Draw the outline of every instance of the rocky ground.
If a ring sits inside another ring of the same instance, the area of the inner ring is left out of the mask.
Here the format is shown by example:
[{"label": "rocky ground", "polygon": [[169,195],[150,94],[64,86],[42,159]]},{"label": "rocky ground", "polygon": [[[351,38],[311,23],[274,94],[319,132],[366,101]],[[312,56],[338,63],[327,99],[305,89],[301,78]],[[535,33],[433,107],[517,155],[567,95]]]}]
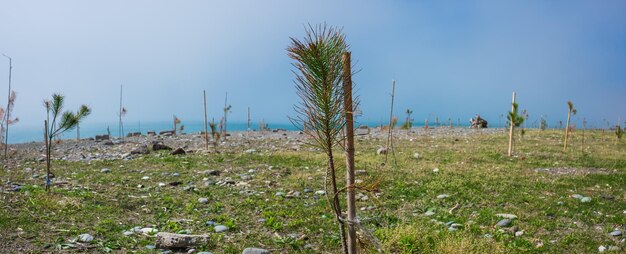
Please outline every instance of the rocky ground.
[{"label": "rocky ground", "polygon": [[[12,253],[41,252],[228,253],[338,253],[340,246],[336,225],[327,205],[325,158],[322,152],[306,144],[308,140],[301,132],[279,131],[235,133],[206,150],[202,135],[154,136],[107,140],[66,140],[55,144],[53,151],[53,171],[55,175],[51,194],[43,190],[45,167],[42,143],[11,145],[11,160],[0,174],[3,211],[0,215],[0,251]],[[501,129],[440,128],[428,129],[394,130],[393,150],[384,150],[388,131],[379,129],[357,129],[357,204],[364,231],[359,231],[360,249],[366,253],[375,252],[378,245],[385,253],[518,253],[537,252],[560,253],[619,252],[624,250],[626,217],[626,148],[602,131],[587,132],[585,144],[575,135],[570,150],[563,152],[558,131],[529,130],[524,138],[516,138],[515,157],[506,157],[506,132]],[[344,162],[339,147],[336,162]]]}]

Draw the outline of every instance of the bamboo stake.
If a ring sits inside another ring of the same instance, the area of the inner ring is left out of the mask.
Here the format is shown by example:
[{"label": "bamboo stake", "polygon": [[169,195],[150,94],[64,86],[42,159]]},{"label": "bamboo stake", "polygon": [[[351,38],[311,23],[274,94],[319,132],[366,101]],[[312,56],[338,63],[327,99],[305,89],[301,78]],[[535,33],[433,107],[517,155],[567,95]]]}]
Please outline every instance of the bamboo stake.
[{"label": "bamboo stake", "polygon": [[47,192],[49,192],[50,172],[50,144],[51,140],[49,140],[48,125],[48,120],[44,120],[44,129],[45,127],[44,133],[45,137],[46,155],[46,176],[45,178],[46,184],[45,188]]},{"label": "bamboo stake", "polygon": [[385,164],[387,163],[388,155],[393,146],[392,141],[392,133],[393,128],[392,124],[393,118],[393,108],[394,104],[395,88],[395,80],[392,80],[392,87],[391,102],[390,115],[388,129],[388,136],[386,145],[387,153],[385,153]]},{"label": "bamboo stake", "polygon": [[207,119],[206,100],[206,92],[207,91],[203,90],[203,94],[204,110],[204,127],[205,145],[205,149],[208,150],[209,144],[209,140],[207,124]]},{"label": "bamboo stake", "polygon": [[347,203],[348,221],[347,225],[348,231],[348,242],[347,240],[348,253],[352,254],[357,253],[357,239],[355,223],[356,217],[356,210],[354,184],[355,179],[354,172],[354,155],[355,151],[354,144],[353,106],[352,95],[351,66],[351,52],[343,52],[343,79],[344,101],[344,105],[346,124],[345,128],[346,136],[346,158],[347,180]]},{"label": "bamboo stake", "polygon": [[[515,125],[513,121],[515,120],[513,119],[511,119],[510,124],[509,139],[508,152],[508,156],[512,156],[513,142],[513,137],[514,125]],[[512,98],[512,109],[511,111],[513,112],[515,107],[514,106],[516,97],[516,93],[514,92],[513,91]]]},{"label": "bamboo stake", "polygon": [[10,102],[11,94],[11,87],[12,67],[12,58],[4,54],[2,55],[9,59],[9,84],[8,82],[9,89],[7,105],[6,112],[6,118],[5,123],[6,127],[5,131],[5,135],[4,139],[5,143],[4,155],[5,161],[8,157],[8,145],[9,125],[10,115],[11,109],[9,108],[11,104]]},{"label": "bamboo stake", "polygon": [[569,102],[568,100],[568,114],[566,126],[565,130],[564,147],[564,152],[566,151],[568,143],[569,129],[570,122],[572,110],[573,110],[573,105],[570,100]]},{"label": "bamboo stake", "polygon": [[246,137],[246,138],[249,143],[250,122],[251,124],[250,118],[251,120],[250,115],[250,107],[247,107],[247,120]]}]

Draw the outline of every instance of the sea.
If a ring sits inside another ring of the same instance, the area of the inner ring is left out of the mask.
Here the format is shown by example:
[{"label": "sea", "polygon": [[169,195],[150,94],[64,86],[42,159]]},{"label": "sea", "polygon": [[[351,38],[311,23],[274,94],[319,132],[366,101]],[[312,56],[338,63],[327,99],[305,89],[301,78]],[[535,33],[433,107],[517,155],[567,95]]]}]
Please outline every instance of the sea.
[{"label": "sea", "polygon": [[[172,121],[164,122],[148,122],[124,123],[123,132],[118,129],[118,123],[86,123],[80,126],[80,138],[85,138],[94,137],[98,135],[108,134],[112,137],[119,137],[121,132],[125,135],[132,132],[140,132],[145,135],[149,131],[159,132],[173,129],[173,125]],[[43,127],[21,126],[20,123],[10,126],[8,143],[13,144],[35,142],[43,142],[44,138]],[[181,123],[185,126],[183,132],[189,134],[198,133],[204,130],[204,121],[188,121]],[[266,122],[267,128],[272,129],[300,130],[291,123],[276,123]],[[227,126],[227,131],[245,131],[248,125],[244,122],[229,122]],[[77,129],[72,129],[59,136],[60,139],[77,139]],[[372,127],[380,126],[384,123],[378,122],[356,122],[354,126],[365,125]],[[256,130],[260,129],[258,123],[251,123],[250,130]],[[413,122],[413,128],[423,127],[424,123]],[[465,124],[461,125],[465,127],[469,125]],[[432,123],[429,126],[434,127]]]}]

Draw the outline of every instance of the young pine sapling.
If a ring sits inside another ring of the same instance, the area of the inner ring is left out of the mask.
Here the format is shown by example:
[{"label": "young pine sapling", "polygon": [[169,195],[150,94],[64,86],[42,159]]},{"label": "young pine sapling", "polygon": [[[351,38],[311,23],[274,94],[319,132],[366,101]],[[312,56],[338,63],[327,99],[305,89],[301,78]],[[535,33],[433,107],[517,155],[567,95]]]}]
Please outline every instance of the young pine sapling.
[{"label": "young pine sapling", "polygon": [[567,102],[568,108],[568,112],[566,126],[565,130],[564,145],[564,151],[566,151],[568,144],[568,139],[571,132],[570,127],[570,123],[571,115],[574,114],[574,116],[577,112],[577,111],[574,107],[573,103],[570,101]]},{"label": "young pine sapling", "polygon": [[515,92],[513,96],[512,111],[508,112],[507,119],[507,125],[508,123],[510,129],[509,138],[509,143],[508,156],[512,156],[513,150],[513,135],[515,127],[519,127],[524,121],[524,117],[518,113],[518,106],[519,106],[515,101]]},{"label": "young pine sapling", "polygon": [[312,145],[316,146],[326,153],[328,166],[326,186],[329,179],[332,190],[326,198],[332,197],[332,201],[328,200],[331,207],[339,224],[341,244],[344,253],[348,252],[345,227],[345,219],[339,202],[335,162],[332,148],[340,143],[340,134],[345,125],[344,110],[342,102],[344,95],[342,87],[342,54],[347,51],[349,46],[340,30],[320,25],[314,28],[310,25],[306,32],[306,37],[302,40],[291,38],[291,45],[287,48],[288,56],[295,61],[292,65],[294,69],[296,92],[302,101],[293,107],[297,114],[296,118],[290,118],[293,124],[300,128],[306,134],[311,137]]},{"label": "young pine sapling", "polygon": [[0,107],[0,145],[4,145],[5,151],[5,160],[7,157],[6,148],[8,148],[8,138],[6,130],[7,130],[9,125],[13,125],[19,121],[19,118],[9,118],[12,112],[15,102],[16,98],[16,94],[13,90],[9,97],[9,101],[7,105],[8,107],[8,111]]},{"label": "young pine sapling", "polygon": [[52,176],[51,169],[51,152],[53,143],[53,139],[65,132],[74,128],[85,118],[91,113],[91,109],[86,105],[82,105],[76,114],[70,111],[66,111],[62,113],[64,104],[65,97],[60,94],[52,94],[52,100],[45,100],[44,105],[47,115],[47,117],[44,123],[45,127],[46,169],[46,190],[50,192],[51,176]]}]

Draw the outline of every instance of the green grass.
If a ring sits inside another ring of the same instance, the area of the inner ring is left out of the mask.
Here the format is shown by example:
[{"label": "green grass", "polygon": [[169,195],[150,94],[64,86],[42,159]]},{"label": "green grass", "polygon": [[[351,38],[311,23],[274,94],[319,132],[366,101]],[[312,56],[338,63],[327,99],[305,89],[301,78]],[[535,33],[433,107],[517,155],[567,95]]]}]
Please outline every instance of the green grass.
[{"label": "green grass", "polygon": [[[517,139],[515,157],[506,157],[507,139],[504,133],[439,138],[420,136],[395,141],[396,164],[391,156],[386,166],[382,165],[383,157],[375,155],[376,149],[384,144],[383,140],[357,138],[357,169],[366,169],[369,174],[356,176],[364,186],[375,187],[368,201],[356,203],[363,223],[379,240],[386,253],[593,253],[601,245],[614,245],[626,250],[622,239],[609,236],[609,232],[626,224],[626,143],[615,144],[613,132],[586,131],[584,147],[579,132],[574,133],[570,149],[563,153],[561,132],[528,130],[523,140]],[[42,175],[45,164],[24,160],[19,167],[0,171],[1,179],[24,184],[25,188],[18,192],[4,192],[0,201],[0,248],[12,252],[43,252],[65,247],[82,232],[96,236],[91,245],[74,251],[151,253],[144,246],[154,244],[154,237],[136,235],[127,237],[121,233],[136,226],[153,227],[166,232],[188,231],[194,234],[211,234],[211,243],[197,248],[215,253],[238,253],[246,247],[263,247],[273,252],[340,253],[339,233],[325,197],[317,197],[312,193],[304,193],[304,189],[323,190],[326,162],[323,153],[303,151],[270,152],[257,147],[258,153],[242,153],[249,147],[224,148],[220,154],[173,156],[157,152],[131,161],[53,162],[53,173],[69,182],[67,186],[55,187],[49,195],[42,189],[42,178],[33,179],[23,168],[31,167]],[[499,221],[498,212],[518,215],[512,225],[525,232],[517,238],[508,230],[500,230],[494,226]],[[240,182],[240,174],[255,175],[246,186],[204,186],[204,177],[214,182],[228,178]],[[575,173],[557,174],[534,171],[539,168],[575,168]],[[229,227],[226,233],[213,233],[213,227],[205,224],[210,220]],[[299,198],[276,197],[275,192],[288,192],[293,190],[302,192]],[[345,174],[342,153],[337,149],[340,184]],[[444,224],[450,220],[464,225],[457,231],[448,231]],[[362,237],[361,247],[364,252],[374,252],[373,244]],[[574,193],[592,197],[592,202],[584,203],[571,197]],[[221,176],[206,176],[199,172],[210,169],[221,170]],[[181,181],[179,186],[158,187],[158,183],[167,183]],[[197,203],[200,197],[209,198],[208,204]],[[99,173],[104,167],[112,169],[112,173]],[[413,159],[413,152],[420,152],[420,160]],[[436,199],[441,194],[451,195],[445,199]],[[435,211],[431,217],[423,215],[427,211]],[[162,174],[178,172],[180,177]],[[188,191],[184,186],[196,186]],[[439,167],[438,174],[431,170]]]}]

